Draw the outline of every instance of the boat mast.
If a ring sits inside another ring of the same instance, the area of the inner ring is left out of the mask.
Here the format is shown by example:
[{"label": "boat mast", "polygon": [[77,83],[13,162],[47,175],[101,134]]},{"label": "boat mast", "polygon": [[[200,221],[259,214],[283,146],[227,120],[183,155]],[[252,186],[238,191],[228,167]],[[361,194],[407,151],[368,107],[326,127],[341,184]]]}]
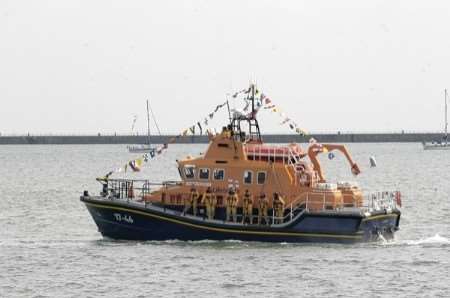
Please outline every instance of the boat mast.
[{"label": "boat mast", "polygon": [[[157,128],[159,136],[161,136],[161,132],[158,124],[156,120],[156,118],[153,112],[153,110],[151,106],[151,105],[148,104],[148,105],[150,109],[150,110],[153,120],[154,123],[156,128]],[[148,101],[146,102],[148,103]]]},{"label": "boat mast", "polygon": [[445,133],[444,137],[445,143],[447,143],[448,131],[448,113],[447,96],[447,89],[444,90],[445,94]]},{"label": "boat mast", "polygon": [[259,124],[256,118],[255,101],[256,91],[256,87],[253,83],[251,86],[251,98],[250,98],[252,106],[252,110],[249,119],[248,118],[249,132],[250,136],[255,140],[259,142],[261,142],[261,138]]},{"label": "boat mast", "polygon": [[[255,101],[255,97],[257,93],[256,90],[256,86],[252,83],[247,91],[246,90],[247,95],[246,100],[247,104],[246,108],[251,102],[251,112],[244,115],[239,115],[235,113],[232,117],[232,122],[231,126],[234,133],[235,139],[244,142],[248,140],[261,143],[262,141],[258,122],[256,118]],[[241,122],[248,123],[248,135],[249,139],[246,138],[246,134],[242,130],[241,126]]]},{"label": "boat mast", "polygon": [[149,108],[149,104],[148,100],[146,101],[147,105],[147,123],[148,133],[147,131],[148,139],[148,145],[150,146],[151,143],[150,140],[151,133],[150,128],[150,123]]}]

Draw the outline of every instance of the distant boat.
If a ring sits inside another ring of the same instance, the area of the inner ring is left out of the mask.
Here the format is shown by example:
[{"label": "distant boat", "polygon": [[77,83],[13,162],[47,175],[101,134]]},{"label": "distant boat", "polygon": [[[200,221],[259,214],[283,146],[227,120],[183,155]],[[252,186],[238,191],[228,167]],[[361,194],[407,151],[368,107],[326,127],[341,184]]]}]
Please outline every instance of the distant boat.
[{"label": "distant boat", "polygon": [[[139,144],[135,145],[127,146],[129,152],[132,153],[147,153],[154,154],[156,150],[156,147],[151,145],[151,139],[150,122],[149,107],[149,103],[147,99],[147,144]],[[154,121],[159,133],[160,133],[159,128],[157,124],[154,116],[152,111],[153,119]]]},{"label": "distant boat", "polygon": [[135,145],[127,146],[127,147],[130,153],[146,153],[155,152],[156,148],[150,145],[144,144],[137,144],[139,145]]},{"label": "distant boat", "polygon": [[447,93],[447,89],[445,89],[445,110],[444,131],[444,135],[441,140],[433,141],[430,143],[423,142],[423,146],[424,150],[450,150],[450,144],[448,141],[448,114]]}]

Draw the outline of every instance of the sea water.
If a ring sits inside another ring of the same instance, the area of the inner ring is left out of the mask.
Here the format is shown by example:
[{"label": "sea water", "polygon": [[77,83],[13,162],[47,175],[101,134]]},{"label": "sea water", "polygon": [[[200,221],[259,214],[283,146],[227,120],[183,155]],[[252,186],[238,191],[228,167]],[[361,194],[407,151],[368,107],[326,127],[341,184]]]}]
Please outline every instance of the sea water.
[{"label": "sea water", "polygon": [[[125,145],[64,145],[0,146],[0,297],[191,297],[195,296],[258,297],[449,297],[450,293],[450,151],[423,151],[420,144],[350,144],[349,148],[362,170],[360,177],[353,177],[344,157],[337,153],[332,161],[324,154],[321,158],[326,176],[331,181],[355,181],[367,190],[401,190],[403,205],[400,227],[394,240],[352,245],[324,244],[273,244],[230,241],[220,242],[212,241],[184,242],[180,241],[148,242],[115,241],[102,238],[85,206],[78,200],[84,189],[96,195],[102,188],[94,179],[140,155],[128,153]],[[178,178],[175,160],[204,152],[206,145],[171,145],[167,151],[148,162],[140,173],[125,173],[128,177],[147,178],[155,182]],[[369,159],[373,155],[377,160],[377,168],[370,168]]]}]

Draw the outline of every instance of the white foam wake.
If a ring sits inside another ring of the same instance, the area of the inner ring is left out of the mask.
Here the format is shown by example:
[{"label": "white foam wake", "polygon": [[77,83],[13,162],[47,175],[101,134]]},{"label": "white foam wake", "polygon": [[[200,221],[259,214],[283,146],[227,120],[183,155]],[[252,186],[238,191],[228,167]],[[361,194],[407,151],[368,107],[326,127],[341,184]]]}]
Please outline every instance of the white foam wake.
[{"label": "white foam wake", "polygon": [[434,236],[423,239],[417,240],[413,240],[407,241],[408,244],[413,245],[432,244],[450,244],[450,240],[447,238],[443,237],[438,234],[435,234]]}]

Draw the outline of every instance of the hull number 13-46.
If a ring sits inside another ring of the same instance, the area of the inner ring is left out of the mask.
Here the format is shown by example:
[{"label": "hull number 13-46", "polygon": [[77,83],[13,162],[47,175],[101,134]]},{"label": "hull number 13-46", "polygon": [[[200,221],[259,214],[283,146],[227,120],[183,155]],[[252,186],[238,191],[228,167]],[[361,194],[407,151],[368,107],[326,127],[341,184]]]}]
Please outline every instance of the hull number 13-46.
[{"label": "hull number 13-46", "polygon": [[129,215],[118,213],[114,213],[113,215],[116,221],[121,222],[125,222],[131,224],[134,222],[133,218]]}]

